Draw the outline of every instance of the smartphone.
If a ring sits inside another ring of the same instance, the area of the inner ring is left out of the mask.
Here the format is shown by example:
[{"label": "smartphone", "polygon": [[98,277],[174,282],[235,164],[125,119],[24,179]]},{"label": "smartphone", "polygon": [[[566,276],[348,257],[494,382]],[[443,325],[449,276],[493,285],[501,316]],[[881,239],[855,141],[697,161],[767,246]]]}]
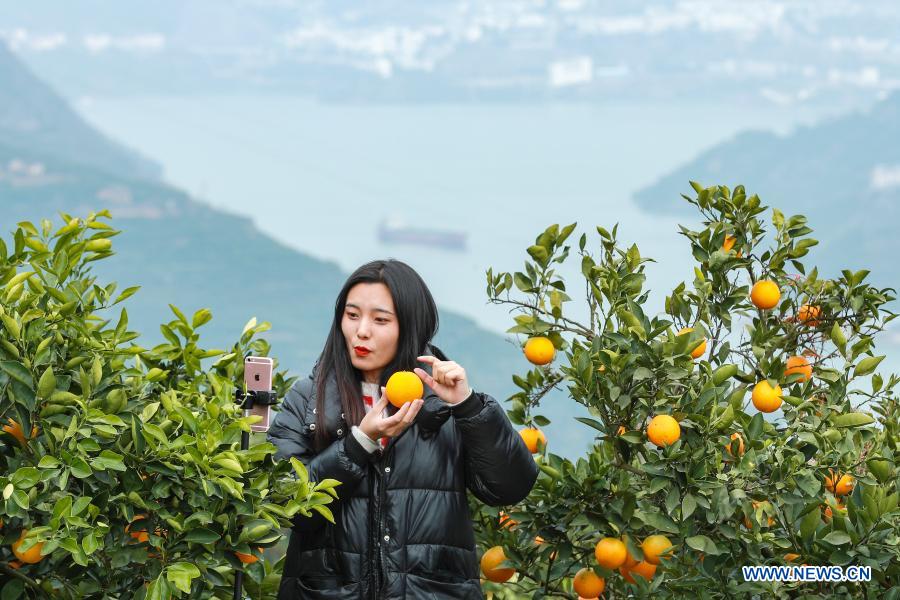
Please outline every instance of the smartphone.
[{"label": "smartphone", "polygon": [[[263,357],[247,356],[244,362],[244,383],[247,391],[272,391],[273,361],[270,357]],[[265,432],[269,429],[271,417],[271,405],[254,405],[252,409],[244,411],[245,416],[256,415],[262,416],[262,420],[251,425],[251,430],[255,432]]]}]

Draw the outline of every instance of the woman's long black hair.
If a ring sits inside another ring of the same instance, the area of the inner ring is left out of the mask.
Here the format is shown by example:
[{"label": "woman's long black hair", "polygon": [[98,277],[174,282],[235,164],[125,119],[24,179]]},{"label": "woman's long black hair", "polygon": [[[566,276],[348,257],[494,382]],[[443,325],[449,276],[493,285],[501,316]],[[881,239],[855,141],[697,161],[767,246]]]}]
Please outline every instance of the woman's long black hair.
[{"label": "woman's long black hair", "polygon": [[349,290],[359,283],[381,283],[387,286],[393,300],[399,327],[399,336],[396,355],[382,371],[380,385],[384,385],[388,378],[396,371],[413,369],[418,364],[416,359],[426,348],[437,332],[439,321],[436,305],[430,292],[421,277],[408,265],[398,260],[389,259],[373,261],[359,267],[345,282],[335,302],[333,322],[318,362],[315,375],[317,392],[315,446],[320,451],[332,442],[326,428],[325,387],[332,374],[336,381],[342,411],[348,424],[358,426],[365,414],[361,388],[362,373],[352,365],[341,325]]}]

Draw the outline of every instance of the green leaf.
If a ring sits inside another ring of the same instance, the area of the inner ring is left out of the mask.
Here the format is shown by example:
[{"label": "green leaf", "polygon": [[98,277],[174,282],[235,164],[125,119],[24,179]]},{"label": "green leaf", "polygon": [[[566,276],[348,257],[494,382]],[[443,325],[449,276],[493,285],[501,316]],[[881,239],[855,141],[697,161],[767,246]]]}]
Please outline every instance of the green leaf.
[{"label": "green leaf", "polygon": [[722,552],[715,544],[712,539],[704,535],[698,535],[696,536],[692,536],[685,539],[685,543],[692,549],[711,555],[721,554]]},{"label": "green leaf", "polygon": [[114,305],[130,297],[140,289],[140,286],[136,286],[127,288],[120,293],[115,299],[112,304]]},{"label": "green leaf", "polygon": [[86,555],[90,555],[99,548],[99,543],[97,539],[92,535],[86,535],[82,540],[82,547]]},{"label": "green leaf", "polygon": [[835,346],[840,350],[843,355],[846,355],[846,348],[847,340],[838,322],[835,322],[832,328],[831,333],[831,339]]},{"label": "green leaf", "polygon": [[660,513],[649,513],[639,510],[635,512],[637,517],[652,528],[662,531],[675,534],[679,533],[678,527],[672,519]]},{"label": "green leaf", "polygon": [[74,477],[81,479],[89,477],[93,474],[93,472],[89,465],[80,457],[76,457],[70,466],[71,472]]},{"label": "green leaf", "polygon": [[208,309],[204,308],[195,312],[192,319],[192,328],[195,329],[210,321],[212,318],[212,313]]},{"label": "green leaf", "polygon": [[754,439],[758,439],[762,431],[764,421],[762,413],[756,413],[751,420],[746,430],[748,438],[752,440]]},{"label": "green leaf", "polygon": [[191,583],[194,578],[200,577],[200,571],[196,566],[190,563],[181,561],[170,565],[166,570],[166,576],[167,580],[174,584],[176,588],[188,594],[191,589]]},{"label": "green leaf", "polygon": [[40,398],[45,399],[51,396],[56,386],[56,378],[53,372],[52,367],[48,366],[40,377],[37,390],[37,396]]},{"label": "green leaf", "polygon": [[682,519],[686,519],[690,517],[693,513],[697,506],[697,502],[694,496],[690,494],[686,494],[682,501]]},{"label": "green leaf", "polygon": [[185,315],[173,304],[168,304],[170,309],[180,321],[184,323],[184,325],[188,325],[188,321]]},{"label": "green leaf", "polygon": [[242,331],[242,337],[251,330],[256,327],[257,321],[256,317],[252,317],[245,325]]},{"label": "green leaf", "polygon": [[842,531],[832,531],[823,538],[823,541],[833,545],[842,545],[850,542],[851,540],[850,536],[846,532]]},{"label": "green leaf", "polygon": [[875,420],[870,414],[857,412],[852,412],[833,417],[832,422],[835,427],[857,427],[867,425],[873,423]]},{"label": "green leaf", "polygon": [[0,600],[19,600],[22,598],[26,597],[24,585],[25,585],[23,580],[15,579],[11,579],[5,584],[0,592]]},{"label": "green leaf", "polygon": [[855,368],[853,374],[854,377],[868,375],[876,369],[878,365],[885,357],[883,356],[878,356],[876,357],[868,357],[859,362]]},{"label": "green leaf", "polygon": [[41,480],[41,472],[36,467],[22,467],[13,473],[12,482],[18,489],[29,490]]},{"label": "green leaf", "polygon": [[73,516],[77,516],[89,506],[92,500],[92,497],[84,496],[80,496],[74,503],[72,507],[71,514]]},{"label": "green leaf", "polygon": [[52,469],[58,467],[60,463],[57,459],[49,455],[45,455],[41,457],[37,467],[44,469]]},{"label": "green leaf", "polygon": [[601,432],[606,433],[606,427],[600,422],[594,419],[589,418],[585,417],[576,417],[575,419],[580,422],[593,428]]},{"label": "green leaf", "polygon": [[538,245],[533,245],[526,249],[527,253],[538,263],[542,265],[548,260],[549,256],[548,250],[544,246]]},{"label": "green leaf", "polygon": [[190,531],[185,535],[184,539],[189,542],[204,544],[212,543],[220,539],[221,535],[209,529],[201,527]]},{"label": "green leaf", "polygon": [[0,361],[0,368],[11,377],[33,391],[34,388],[32,375],[28,369],[21,363],[14,361]]},{"label": "green leaf", "polygon": [[22,490],[13,490],[12,497],[13,501],[20,507],[24,510],[28,510],[30,505],[30,501],[28,495]]},{"label": "green leaf", "polygon": [[326,507],[328,506],[318,505],[312,505],[311,508],[319,513],[327,520],[331,523],[335,525],[335,521],[331,510]]}]

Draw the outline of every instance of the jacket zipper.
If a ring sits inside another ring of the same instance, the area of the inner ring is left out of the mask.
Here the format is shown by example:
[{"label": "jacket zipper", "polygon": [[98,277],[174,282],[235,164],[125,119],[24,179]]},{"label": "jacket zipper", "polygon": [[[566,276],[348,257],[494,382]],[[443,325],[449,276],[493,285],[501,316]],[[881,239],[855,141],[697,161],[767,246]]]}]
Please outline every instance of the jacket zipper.
[{"label": "jacket zipper", "polygon": [[[377,534],[376,515],[375,511],[371,511],[368,518],[369,528],[369,546],[368,565],[369,573],[368,577],[369,591],[368,596],[370,600],[378,600],[378,594],[379,577],[378,572],[378,557],[379,547]],[[369,491],[370,495],[370,502],[377,503],[379,483],[379,479],[377,471],[377,467],[370,466],[371,471],[370,487]]]},{"label": "jacket zipper", "polygon": [[383,518],[386,495],[385,484],[382,471],[384,462],[383,460],[376,463],[376,481],[377,499],[375,515],[376,525],[376,542],[375,579],[376,583],[375,588],[375,598],[381,598],[381,589],[384,584],[383,578],[384,574],[384,538],[384,525]]}]

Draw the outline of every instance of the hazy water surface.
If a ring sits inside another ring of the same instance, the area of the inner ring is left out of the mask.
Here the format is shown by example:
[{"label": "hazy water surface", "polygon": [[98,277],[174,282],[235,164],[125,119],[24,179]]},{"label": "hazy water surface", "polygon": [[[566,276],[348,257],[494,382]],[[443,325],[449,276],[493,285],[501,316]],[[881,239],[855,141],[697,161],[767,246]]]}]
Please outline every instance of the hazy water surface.
[{"label": "hazy water surface", "polygon": [[[643,253],[661,260],[649,268],[656,300],[681,279],[691,279],[690,255],[673,219],[640,212],[629,200],[632,193],[704,149],[748,127],[785,132],[798,123],[812,121],[817,115],[769,106],[754,109],[711,106],[467,105],[329,106],[291,97],[198,97],[87,98],[79,103],[83,114],[105,132],[162,163],[168,180],[218,207],[252,217],[262,230],[298,250],[334,261],[347,271],[374,257],[393,256],[407,261],[422,273],[442,307],[455,309],[500,332],[511,324],[504,309],[485,305],[485,269],[521,270],[526,248],[548,224],[578,222],[584,232],[619,222],[622,241],[637,241]],[[469,250],[463,253],[414,246],[380,245],[376,238],[377,222],[390,215],[424,227],[469,231]]]}]

